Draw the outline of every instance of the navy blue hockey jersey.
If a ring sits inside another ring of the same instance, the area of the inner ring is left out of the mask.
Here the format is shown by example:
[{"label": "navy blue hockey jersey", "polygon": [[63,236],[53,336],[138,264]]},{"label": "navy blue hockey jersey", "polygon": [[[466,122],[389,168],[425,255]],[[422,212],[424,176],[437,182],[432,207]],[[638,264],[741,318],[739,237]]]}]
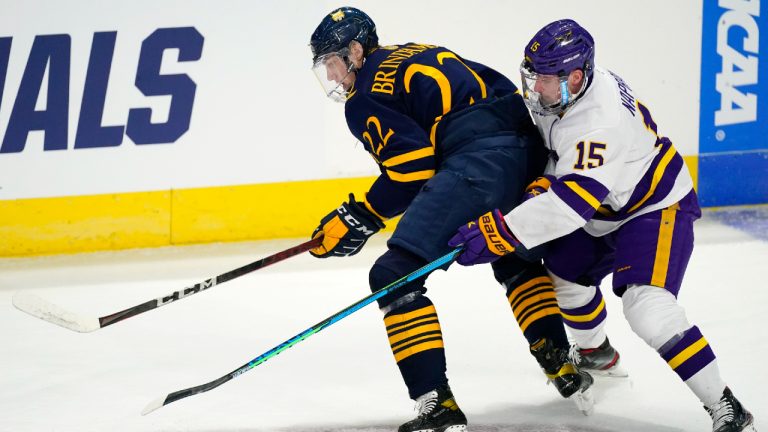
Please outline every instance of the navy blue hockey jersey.
[{"label": "navy blue hockey jersey", "polygon": [[462,58],[446,48],[431,45],[409,43],[402,45],[380,47],[369,54],[360,70],[346,102],[345,111],[347,123],[352,133],[360,140],[379,166],[381,173],[366,195],[366,206],[384,219],[393,217],[405,211],[424,183],[433,176],[440,163],[441,143],[436,134],[439,122],[446,114],[458,111],[488,97],[501,97],[518,91],[513,83],[491,68]]}]

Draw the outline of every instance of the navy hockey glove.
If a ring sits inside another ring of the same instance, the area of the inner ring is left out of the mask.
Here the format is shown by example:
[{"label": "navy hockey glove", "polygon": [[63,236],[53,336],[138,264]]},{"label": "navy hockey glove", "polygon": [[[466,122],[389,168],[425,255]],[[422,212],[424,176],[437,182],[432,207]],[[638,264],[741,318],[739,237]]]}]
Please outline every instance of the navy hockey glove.
[{"label": "navy hockey glove", "polygon": [[349,200],[323,218],[318,227],[313,233],[312,237],[324,236],[322,244],[316,248],[309,250],[312,255],[319,258],[326,258],[332,256],[350,256],[359,252],[367,240],[385,226],[380,218],[368,210],[364,204],[356,201],[353,194],[349,194]]},{"label": "navy hockey glove", "polygon": [[543,193],[547,192],[552,183],[557,180],[555,176],[549,175],[546,175],[539,177],[526,187],[525,193],[522,199],[523,202],[529,199],[539,195]]},{"label": "navy hockey glove", "polygon": [[504,255],[515,252],[516,247],[523,247],[506,225],[500,210],[496,209],[483,215],[476,221],[472,221],[458,228],[458,232],[449,241],[449,246],[456,247],[463,245],[464,251],[456,258],[459,264],[466,266],[492,262]]}]

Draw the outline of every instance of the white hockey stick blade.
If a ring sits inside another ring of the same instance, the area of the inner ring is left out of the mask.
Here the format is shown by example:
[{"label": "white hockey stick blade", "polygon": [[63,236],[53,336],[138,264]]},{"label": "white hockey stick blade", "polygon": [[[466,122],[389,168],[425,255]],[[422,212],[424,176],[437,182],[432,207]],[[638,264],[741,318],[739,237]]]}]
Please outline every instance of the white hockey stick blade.
[{"label": "white hockey stick blade", "polygon": [[23,292],[18,292],[13,296],[12,303],[17,309],[43,320],[76,332],[85,333],[92,332],[101,328],[98,318],[86,317],[79,315],[63,309],[33,294]]},{"label": "white hockey stick blade", "polygon": [[143,409],[141,413],[142,415],[146,415],[164,406],[165,398],[166,400],[167,396],[162,396],[152,401]]}]

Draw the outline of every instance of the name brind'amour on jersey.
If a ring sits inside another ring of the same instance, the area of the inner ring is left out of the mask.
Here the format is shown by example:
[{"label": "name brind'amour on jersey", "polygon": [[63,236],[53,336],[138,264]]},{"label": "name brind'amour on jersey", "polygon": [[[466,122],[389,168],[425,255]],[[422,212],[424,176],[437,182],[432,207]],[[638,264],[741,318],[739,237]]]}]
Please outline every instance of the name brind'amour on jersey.
[{"label": "name brind'amour on jersey", "polygon": [[424,44],[409,44],[403,47],[393,46],[382,47],[381,49],[388,49],[395,50],[384,59],[378,66],[371,88],[371,92],[382,93],[392,95],[395,89],[395,75],[400,64],[405,60],[428,49],[437,48],[437,46]]}]

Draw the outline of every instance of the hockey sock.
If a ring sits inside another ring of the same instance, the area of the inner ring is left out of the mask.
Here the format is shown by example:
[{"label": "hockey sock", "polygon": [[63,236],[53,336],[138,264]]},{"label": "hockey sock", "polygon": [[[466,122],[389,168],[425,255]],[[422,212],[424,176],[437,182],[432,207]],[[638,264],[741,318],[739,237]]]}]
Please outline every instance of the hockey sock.
[{"label": "hockey sock", "polygon": [[660,355],[702,402],[706,407],[718,401],[722,395],[725,384],[720,376],[715,354],[698,328],[688,322],[684,309],[678,304],[675,295],[663,288],[645,285],[630,286],[622,297],[625,316],[634,332],[659,353]]},{"label": "hockey sock", "polygon": [[697,326],[693,326],[682,335],[671,340],[659,350],[661,356],[686,384],[705,406],[709,406],[718,401],[722,395],[723,391],[726,386],[721,377],[715,354],[701,333]]},{"label": "hockey sock", "polygon": [[391,348],[396,361],[409,392],[410,397],[414,399],[442,385],[447,384],[445,355],[441,329],[435,307],[427,297],[419,296],[414,300],[386,314],[384,320]]},{"label": "hockey sock", "polygon": [[563,320],[575,342],[581,348],[596,348],[606,340],[606,334],[604,328],[607,312],[601,291],[594,286],[587,286],[568,281],[550,273],[551,277],[555,283],[558,302],[561,309]]},{"label": "hockey sock", "polygon": [[504,283],[507,289],[506,294],[515,318],[530,346],[543,338],[550,339],[555,347],[568,347],[568,342],[552,282],[542,267],[535,267],[524,272],[521,276]]}]

